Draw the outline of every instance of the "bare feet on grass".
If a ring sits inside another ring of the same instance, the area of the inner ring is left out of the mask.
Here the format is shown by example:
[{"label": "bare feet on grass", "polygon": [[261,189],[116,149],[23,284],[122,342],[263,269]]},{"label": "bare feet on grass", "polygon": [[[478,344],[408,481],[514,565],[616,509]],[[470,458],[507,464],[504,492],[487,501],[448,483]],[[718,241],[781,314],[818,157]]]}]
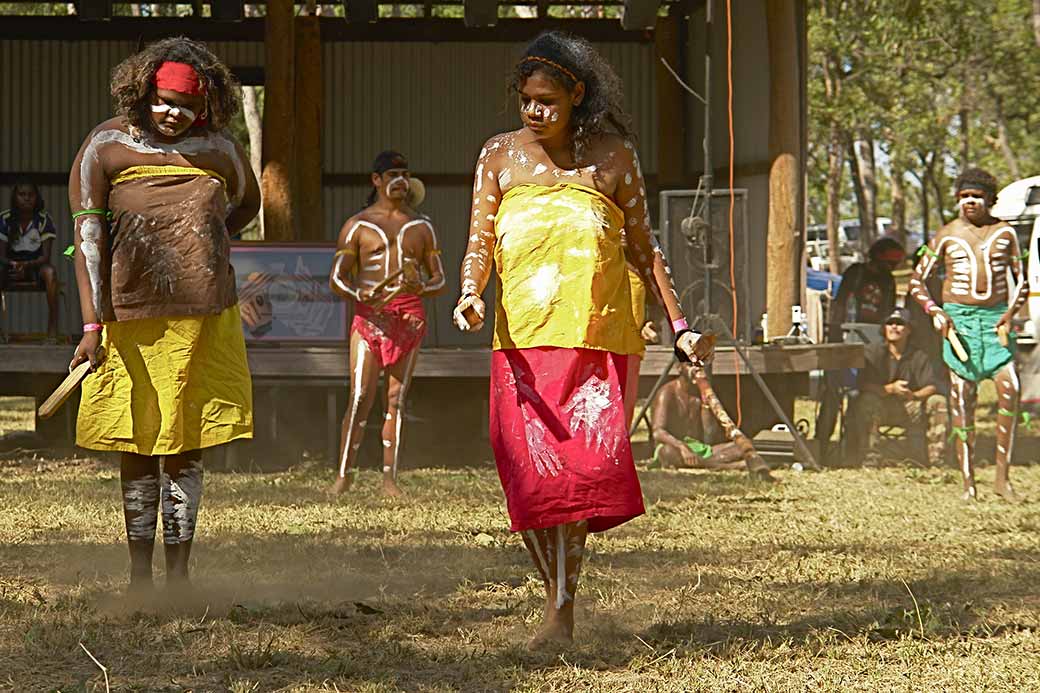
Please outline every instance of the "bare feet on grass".
[{"label": "bare feet on grass", "polygon": [[383,495],[390,497],[400,497],[404,495],[403,492],[392,477],[388,475],[384,475],[383,482]]},{"label": "bare feet on grass", "polygon": [[348,470],[345,475],[337,477],[336,481],[330,486],[326,490],[327,493],[334,496],[339,496],[347,492],[351,487],[356,476],[355,470]]},{"label": "bare feet on grass", "polygon": [[573,644],[573,614],[566,617],[560,612],[552,616],[548,617],[536,634],[530,640],[527,645],[528,650],[536,651],[554,648],[566,648]]},{"label": "bare feet on grass", "polygon": [[998,480],[995,484],[994,490],[996,494],[1005,500],[1012,503],[1017,503],[1021,501],[1021,498],[1013,488],[1010,482]]}]

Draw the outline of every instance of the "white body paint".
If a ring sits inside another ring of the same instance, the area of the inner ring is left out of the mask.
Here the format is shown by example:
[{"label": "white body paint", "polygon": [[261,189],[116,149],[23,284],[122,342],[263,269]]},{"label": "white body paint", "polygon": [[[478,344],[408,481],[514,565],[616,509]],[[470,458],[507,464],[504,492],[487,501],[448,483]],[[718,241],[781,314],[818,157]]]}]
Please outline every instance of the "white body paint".
[{"label": "white body paint", "polygon": [[352,380],[351,397],[351,403],[346,436],[340,462],[339,477],[346,476],[350,453],[355,448],[351,445],[354,438],[357,417],[362,397],[362,382],[366,359],[369,354],[369,348],[365,340],[358,340],[357,344],[358,354]]},{"label": "white body paint", "polygon": [[137,153],[153,155],[192,155],[210,152],[222,153],[230,159],[236,173],[236,186],[229,199],[229,212],[241,202],[245,192],[245,164],[241,159],[233,141],[222,133],[208,133],[203,136],[193,136],[174,143],[163,143],[152,140],[143,132],[138,140],[120,130],[110,129],[100,131],[93,136],[84,150],[80,167],[81,189],[81,202],[85,208],[92,208],[96,206],[90,194],[94,171],[101,171],[100,162],[100,147],[111,144],[120,144]]},{"label": "white body paint", "polygon": [[160,484],[157,477],[149,475],[127,482],[124,486],[124,509],[138,514],[129,520],[127,528],[127,532],[129,540],[144,541],[154,540],[157,523],[157,513],[160,490]]},{"label": "white body paint", "polygon": [[101,286],[101,275],[102,259],[100,245],[102,234],[102,229],[100,221],[92,215],[82,217],[80,232],[81,239],[80,250],[84,258],[91,290],[91,300],[96,314],[99,319],[103,318]]},{"label": "white body paint", "polygon": [[203,477],[201,465],[193,461],[183,470],[178,478],[174,481],[165,471],[162,475],[162,499],[164,544],[176,544],[193,540],[203,489]]}]

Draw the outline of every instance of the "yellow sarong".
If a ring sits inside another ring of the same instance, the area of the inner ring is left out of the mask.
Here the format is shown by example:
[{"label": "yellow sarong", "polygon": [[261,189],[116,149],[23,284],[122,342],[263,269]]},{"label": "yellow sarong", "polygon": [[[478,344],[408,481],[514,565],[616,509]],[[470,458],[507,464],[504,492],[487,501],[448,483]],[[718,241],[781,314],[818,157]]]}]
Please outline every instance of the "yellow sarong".
[{"label": "yellow sarong", "polygon": [[629,281],[632,306],[633,317],[640,331],[641,343],[642,347],[640,351],[641,356],[645,351],[645,340],[643,340],[641,335],[642,327],[646,320],[646,287],[636,271],[630,265],[626,267],[626,272]]},{"label": "yellow sarong", "polygon": [[622,354],[641,354],[644,347],[634,317],[622,241],[623,213],[612,200],[592,188],[572,183],[562,183],[551,187],[531,184],[520,185],[504,194],[495,222],[495,261],[498,277],[494,349],[542,347],[591,348]]},{"label": "yellow sarong", "polygon": [[237,304],[216,315],[182,318],[151,318],[105,323],[102,342],[107,355],[99,369],[84,380],[77,424],[77,445],[88,449],[130,452],[145,455],[168,455],[210,447],[253,435],[251,381]]}]

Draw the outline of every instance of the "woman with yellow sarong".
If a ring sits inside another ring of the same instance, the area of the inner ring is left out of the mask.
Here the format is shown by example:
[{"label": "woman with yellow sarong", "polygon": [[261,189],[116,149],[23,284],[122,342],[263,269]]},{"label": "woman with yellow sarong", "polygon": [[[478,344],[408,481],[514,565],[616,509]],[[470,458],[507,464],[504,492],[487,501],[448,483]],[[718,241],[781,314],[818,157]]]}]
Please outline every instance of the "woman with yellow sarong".
[{"label": "woman with yellow sarong", "polygon": [[530,647],[572,641],[573,604],[587,533],[608,530],[645,512],[628,439],[624,401],[629,356],[642,353],[643,343],[633,309],[625,255],[651,292],[662,302],[676,331],[676,351],[684,360],[710,358],[710,342],[687,328],[665,263],[651,235],[643,180],[621,102],[621,80],[587,41],[557,31],[540,35],[527,49],[513,75],[524,128],[488,139],[476,165],[468,248],[463,260],[461,295],[454,316],[459,329],[480,330],[486,311],[480,295],[491,277],[492,261],[498,273],[491,378],[490,436],[514,531],[520,532],[546,588],[545,621]]},{"label": "woman with yellow sarong", "polygon": [[85,331],[71,365],[90,359],[94,372],[83,382],[76,443],[92,450],[120,451],[123,505],[131,562],[131,593],[147,593],[152,587],[152,552],[161,505],[167,587],[185,587],[203,480],[201,449],[252,436],[251,385],[232,269],[229,263],[230,237],[246,226],[259,210],[259,188],[242,149],[224,130],[239,107],[237,84],[228,69],[202,44],[181,38],[160,41],[126,60],[114,70],[112,90],[120,115],[97,126],[86,138],[73,165],[69,183],[70,205],[75,220],[76,274]]}]

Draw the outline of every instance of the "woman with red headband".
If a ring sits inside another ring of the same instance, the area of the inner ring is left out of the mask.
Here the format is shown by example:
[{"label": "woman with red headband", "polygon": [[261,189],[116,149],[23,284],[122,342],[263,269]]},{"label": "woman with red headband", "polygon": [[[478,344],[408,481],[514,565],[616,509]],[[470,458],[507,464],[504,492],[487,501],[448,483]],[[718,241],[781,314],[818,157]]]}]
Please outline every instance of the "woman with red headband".
[{"label": "woman with red headband", "polygon": [[76,444],[93,450],[120,451],[123,505],[131,562],[131,592],[147,593],[152,587],[152,553],[160,506],[162,511],[167,587],[187,585],[189,558],[202,491],[201,449],[252,436],[251,384],[238,310],[234,274],[229,263],[230,239],[256,216],[260,202],[259,189],[243,150],[225,129],[239,107],[238,85],[228,69],[200,43],[180,38],[163,40],[128,58],[114,70],[111,89],[119,115],[98,125],[85,140],[72,167],[68,192],[75,222],[76,273],[85,332],[70,365],[90,359],[94,371],[83,383]]},{"label": "woman with red headband", "polygon": [[620,79],[587,40],[552,31],[530,43],[513,76],[523,128],[488,139],[477,162],[467,251],[463,259],[461,293],[454,317],[461,330],[479,330],[486,314],[481,295],[491,277],[492,259],[498,275],[491,380],[490,435],[513,529],[520,533],[546,589],[544,624],[529,646],[572,641],[574,599],[587,533],[605,531],[645,512],[628,437],[624,399],[628,359],[643,352],[640,325],[634,317],[626,259],[634,266],[647,290],[665,307],[675,332],[677,354],[685,360],[710,358],[712,341],[688,329],[665,264],[651,234],[644,183],[622,103]]}]

